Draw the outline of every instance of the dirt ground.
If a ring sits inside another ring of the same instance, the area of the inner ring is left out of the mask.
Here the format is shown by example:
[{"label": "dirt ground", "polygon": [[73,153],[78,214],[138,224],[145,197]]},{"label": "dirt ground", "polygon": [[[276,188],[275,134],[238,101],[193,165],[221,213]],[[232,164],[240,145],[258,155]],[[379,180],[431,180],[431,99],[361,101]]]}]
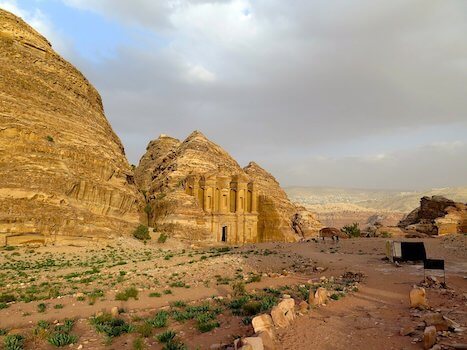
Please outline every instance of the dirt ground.
[{"label": "dirt ground", "polygon": [[[367,276],[355,292],[343,293],[338,299],[297,318],[291,326],[277,331],[277,349],[422,349],[421,332],[417,327],[423,314],[408,308],[408,294],[413,285],[423,281],[422,265],[406,264],[398,267],[384,260],[385,239],[376,238],[345,239],[336,244],[330,242],[284,243],[268,243],[238,247],[200,247],[170,241],[163,244],[152,241],[147,244],[123,239],[106,246],[89,248],[71,247],[10,248],[0,251],[0,332],[0,350],[6,337],[16,334],[23,335],[25,349],[54,349],[49,340],[55,328],[67,319],[75,320],[70,334],[76,337],[74,344],[66,346],[73,349],[161,349],[165,346],[154,337],[169,329],[177,333],[176,337],[190,349],[212,349],[226,347],[239,337],[252,334],[251,317],[270,308],[282,294],[290,294],[297,302],[305,297],[311,281],[340,276],[346,271],[361,272]],[[428,301],[433,310],[441,312],[460,325],[458,332],[447,332],[439,337],[438,344],[467,344],[467,239],[466,235],[424,240],[429,258],[445,258],[448,289],[427,287]],[[132,327],[117,336],[106,336],[93,322],[95,314],[109,312],[114,306],[119,309],[119,317]],[[151,321],[162,310],[169,315],[166,323],[160,327]],[[415,330],[411,336],[400,336],[400,329],[412,325]],[[240,284],[246,288],[240,298],[232,287]],[[198,310],[202,305],[204,309],[184,319],[176,317],[189,314],[188,310]],[[252,311],[244,306],[235,306],[242,301],[259,308]],[[133,288],[133,294],[125,299],[125,292]]]}]

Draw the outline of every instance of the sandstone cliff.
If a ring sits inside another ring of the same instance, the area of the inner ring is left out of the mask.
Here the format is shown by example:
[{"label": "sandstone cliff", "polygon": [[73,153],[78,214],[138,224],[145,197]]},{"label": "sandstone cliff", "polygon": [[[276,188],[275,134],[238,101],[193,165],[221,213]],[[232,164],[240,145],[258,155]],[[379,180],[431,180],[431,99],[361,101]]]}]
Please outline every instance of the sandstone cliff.
[{"label": "sandstone cliff", "polygon": [[[202,133],[195,131],[187,139],[182,142],[164,135],[149,143],[146,154],[142,157],[135,171],[136,180],[141,189],[145,190],[147,200],[152,210],[150,223],[163,231],[168,231],[185,239],[216,240],[216,229],[209,217],[215,215],[206,213],[206,199],[190,192],[187,181],[190,177],[203,176],[207,178],[227,179],[249,183],[253,193],[259,192],[259,203],[253,209],[247,206],[239,214],[234,203],[234,193],[230,198],[232,211],[228,210],[224,215],[231,221],[234,216],[240,217],[246,213],[248,216],[256,215],[258,220],[258,231],[250,241],[295,241],[304,235],[310,235],[317,232],[320,226],[313,216],[303,208],[297,208],[290,202],[282,189],[272,176],[259,167],[253,168],[252,165],[244,169],[223,149],[206,138]],[[261,170],[261,174],[253,169]]]},{"label": "sandstone cliff", "polygon": [[100,96],[80,72],[54,52],[49,42],[23,21],[10,13],[0,10],[0,244],[15,244],[29,241],[67,243],[110,237],[112,235],[129,233],[138,222],[138,193],[120,141],[105,118]]},{"label": "sandstone cliff", "polygon": [[323,225],[316,219],[314,215],[301,206],[296,205],[290,201],[287,195],[278,182],[271,174],[254,162],[251,162],[243,169],[258,185],[260,195],[259,198],[259,213],[258,232],[260,237],[265,237],[265,240],[279,240],[292,241],[299,237],[305,237],[316,236]]},{"label": "sandstone cliff", "polygon": [[458,203],[441,196],[433,196],[431,197],[423,197],[420,201],[420,206],[412,211],[399,222],[399,226],[407,230],[412,230],[431,235],[440,235],[454,233],[467,233],[467,205],[463,203]]}]

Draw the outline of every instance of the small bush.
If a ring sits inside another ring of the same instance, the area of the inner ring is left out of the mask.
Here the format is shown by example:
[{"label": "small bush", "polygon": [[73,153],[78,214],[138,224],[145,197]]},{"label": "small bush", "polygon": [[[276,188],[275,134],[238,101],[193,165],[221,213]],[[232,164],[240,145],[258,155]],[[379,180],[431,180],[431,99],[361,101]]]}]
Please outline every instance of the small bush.
[{"label": "small bush", "polygon": [[360,237],[361,235],[361,231],[357,222],[353,223],[354,224],[344,226],[341,230],[341,231],[345,233],[350,237]]},{"label": "small bush", "polygon": [[136,239],[141,240],[150,240],[151,238],[149,234],[149,231],[147,226],[143,225],[139,225],[133,233],[133,235]]},{"label": "small bush", "polygon": [[232,283],[233,296],[238,297],[238,296],[242,296],[246,294],[245,284],[243,282],[239,281]]},{"label": "small bush", "polygon": [[133,350],[143,350],[144,348],[144,343],[142,338],[138,337],[133,342],[132,346]]},{"label": "small bush", "polygon": [[154,318],[147,320],[147,322],[156,328],[162,328],[167,326],[168,320],[169,315],[167,311],[162,310],[158,312],[157,312]]},{"label": "small bush", "polygon": [[157,242],[160,243],[165,243],[168,237],[168,235],[164,233],[161,233],[159,237],[158,238]]},{"label": "small bush", "polygon": [[175,340],[171,340],[166,343],[162,350],[188,350],[187,346],[179,341]]},{"label": "small bush", "polygon": [[253,316],[261,312],[262,308],[262,304],[258,301],[251,301],[243,305],[242,310],[243,310],[243,314],[247,316]]},{"label": "small bush", "polygon": [[52,345],[53,345],[57,347],[61,347],[72,344],[76,343],[78,338],[74,335],[66,333],[54,333],[53,335],[48,338],[48,342]]},{"label": "small bush", "polygon": [[18,334],[13,334],[15,335],[7,335],[4,340],[4,346],[5,350],[22,350],[24,347],[24,338],[23,336]]},{"label": "small bush", "polygon": [[54,140],[52,136],[48,135],[46,136],[46,140],[50,142],[54,142]]},{"label": "small bush", "polygon": [[1,302],[0,305],[0,309],[4,309],[9,307],[9,305],[5,303]]},{"label": "small bush", "polygon": [[131,326],[122,319],[117,318],[113,318],[110,314],[105,314],[97,317],[94,317],[91,321],[97,331],[101,333],[105,333],[109,337],[116,337],[122,335],[120,334],[128,333],[132,330]]},{"label": "small bush", "polygon": [[56,304],[54,307],[54,309],[63,309],[64,307],[64,305],[62,304]]},{"label": "small bush", "polygon": [[175,338],[176,334],[177,333],[171,330],[167,330],[167,331],[160,333],[156,335],[156,339],[161,343],[166,343],[173,340]]},{"label": "small bush", "polygon": [[37,305],[37,308],[38,312],[42,313],[45,312],[47,307],[45,303],[41,303]]},{"label": "small bush", "polygon": [[149,295],[149,297],[160,297],[162,296],[161,293],[157,292],[151,292]]},{"label": "small bush", "polygon": [[132,287],[125,289],[125,291],[117,293],[115,299],[118,300],[123,301],[127,301],[131,298],[134,298],[136,301],[138,298],[138,291],[135,287]]},{"label": "small bush", "polygon": [[145,337],[146,338],[150,337],[152,333],[152,329],[153,329],[152,325],[148,323],[142,323],[136,327],[136,331],[141,334],[141,336]]},{"label": "small bush", "polygon": [[0,296],[0,302],[7,303],[11,302],[16,301],[16,297],[14,295],[8,294],[3,294],[1,295]]}]

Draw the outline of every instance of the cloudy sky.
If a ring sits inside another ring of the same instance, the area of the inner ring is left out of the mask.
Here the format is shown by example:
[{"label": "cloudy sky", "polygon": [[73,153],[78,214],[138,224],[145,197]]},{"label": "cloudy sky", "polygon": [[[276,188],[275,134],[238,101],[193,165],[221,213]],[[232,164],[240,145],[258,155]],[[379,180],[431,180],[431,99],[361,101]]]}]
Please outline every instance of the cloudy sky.
[{"label": "cloudy sky", "polygon": [[148,142],[163,133],[182,139],[196,128],[230,152],[243,166],[253,159],[272,172],[283,185],[341,186],[347,187],[412,189],[467,185],[467,0],[455,0],[195,0],[0,0],[0,6],[21,16],[48,38],[58,52],[80,69],[99,90],[103,98],[107,117],[124,144],[130,161],[136,165]]}]

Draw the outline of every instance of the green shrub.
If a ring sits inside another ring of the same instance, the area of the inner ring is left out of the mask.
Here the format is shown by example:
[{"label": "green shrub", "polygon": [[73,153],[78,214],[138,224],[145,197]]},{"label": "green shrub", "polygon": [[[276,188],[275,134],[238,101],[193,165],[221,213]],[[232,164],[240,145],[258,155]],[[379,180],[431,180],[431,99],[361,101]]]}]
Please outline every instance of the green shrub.
[{"label": "green shrub", "polygon": [[54,142],[54,140],[52,136],[48,135],[46,136],[46,140],[50,142]]},{"label": "green shrub", "polygon": [[176,301],[175,301],[170,304],[172,307],[176,307],[181,308],[188,306],[187,305],[184,301],[178,300]]},{"label": "green shrub", "polygon": [[245,284],[241,281],[237,281],[232,284],[233,296],[238,297],[238,296],[242,296],[246,294]]},{"label": "green shrub", "polygon": [[153,319],[148,319],[147,322],[156,328],[162,328],[167,326],[168,320],[169,315],[167,311],[162,310],[158,312],[157,312]]},{"label": "green shrub", "polygon": [[7,350],[23,350],[24,348],[24,340],[25,340],[23,336],[18,334],[13,334],[15,335],[7,335],[4,340],[4,349]]},{"label": "green shrub", "polygon": [[329,297],[334,300],[338,300],[340,299],[340,295],[336,293],[334,293]]},{"label": "green shrub", "polygon": [[52,345],[56,346],[57,347],[62,347],[68,345],[73,344],[77,342],[77,336],[66,333],[54,333],[53,335],[48,338],[48,342]]},{"label": "green shrub", "polygon": [[152,325],[146,322],[141,324],[136,327],[136,331],[142,335],[140,336],[142,336],[146,338],[150,337],[152,333],[152,329],[153,329]]},{"label": "green shrub", "polygon": [[56,304],[54,307],[54,309],[63,309],[64,305],[62,304]]},{"label": "green shrub", "polygon": [[350,237],[360,237],[361,235],[361,231],[357,222],[353,223],[354,224],[344,226],[341,230],[341,231],[345,233]]},{"label": "green shrub", "polygon": [[175,340],[171,340],[166,343],[162,350],[188,350],[187,346],[179,341]]},{"label": "green shrub", "polygon": [[157,242],[160,243],[165,243],[168,237],[168,235],[164,233],[161,233],[159,237],[158,238]]},{"label": "green shrub", "polygon": [[10,294],[4,294],[0,295],[0,302],[7,303],[12,302],[17,300],[15,296]]},{"label": "green shrub", "polygon": [[9,307],[9,305],[5,303],[1,302],[0,305],[0,309],[4,309]]},{"label": "green shrub", "polygon": [[120,334],[129,333],[132,329],[132,327],[122,319],[117,318],[113,318],[110,314],[103,314],[103,315],[92,318],[91,321],[97,331],[101,333],[105,333],[109,337],[116,337],[122,335]]},{"label": "green shrub", "polygon": [[132,346],[133,350],[143,350],[144,348],[144,343],[142,338],[138,337],[133,342]]},{"label": "green shrub", "polygon": [[177,333],[171,330],[166,330],[168,331],[165,331],[156,335],[156,339],[161,343],[166,343],[173,340],[175,338],[176,334]]},{"label": "green shrub", "polygon": [[243,305],[242,310],[244,315],[249,316],[253,316],[261,312],[262,308],[262,304],[258,301],[251,301]]},{"label": "green shrub", "polygon": [[160,297],[162,296],[161,293],[157,292],[151,292],[149,295],[149,297]]},{"label": "green shrub", "polygon": [[38,312],[42,313],[45,312],[47,307],[45,303],[41,303],[37,305],[37,308]]},{"label": "green shrub", "polygon": [[147,226],[143,225],[139,225],[135,230],[133,233],[133,235],[136,239],[141,240],[150,240],[151,238],[149,234],[149,231]]},{"label": "green shrub", "polygon": [[138,291],[135,287],[131,287],[126,289],[122,292],[117,293],[115,297],[116,300],[124,301],[128,301],[130,297],[131,298],[134,298],[136,301],[138,298]]}]

